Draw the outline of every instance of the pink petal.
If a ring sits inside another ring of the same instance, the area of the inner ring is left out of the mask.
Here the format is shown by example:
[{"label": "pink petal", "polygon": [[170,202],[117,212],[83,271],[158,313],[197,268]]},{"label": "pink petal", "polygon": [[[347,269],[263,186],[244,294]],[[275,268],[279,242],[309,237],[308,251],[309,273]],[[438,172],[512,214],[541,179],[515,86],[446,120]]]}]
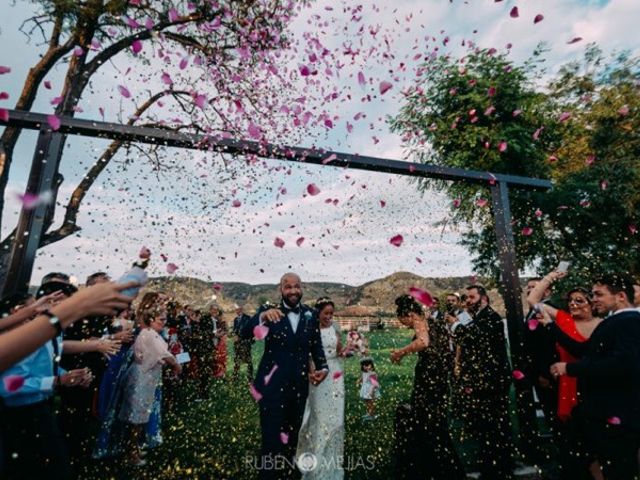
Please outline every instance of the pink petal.
[{"label": "pink petal", "polygon": [[55,115],[52,114],[47,116],[47,121],[49,125],[52,129],[53,131],[57,131],[60,129],[61,123],[60,119]]},{"label": "pink petal", "polygon": [[586,158],[585,163],[588,166],[592,165],[595,161],[595,155],[590,155]]},{"label": "pink petal", "polygon": [[56,106],[62,103],[63,97],[61,96],[56,96],[58,97],[54,97],[50,102],[50,104]]},{"label": "pink petal", "polygon": [[166,269],[167,273],[172,274],[178,269],[178,266],[176,264],[172,263],[168,263],[166,266]]},{"label": "pink petal", "polygon": [[262,394],[255,388],[253,384],[250,384],[249,386],[249,390],[251,395],[256,402],[259,402],[262,398]]},{"label": "pink petal", "polygon": [[625,105],[618,109],[617,113],[622,116],[624,116],[628,115],[629,111],[629,109],[628,105]]},{"label": "pink petal", "polygon": [[259,139],[262,137],[262,133],[260,129],[256,124],[252,123],[250,123],[248,127],[248,132],[250,137],[255,139]]},{"label": "pink petal", "polygon": [[505,141],[501,141],[498,146],[498,151],[502,153],[506,151],[507,149],[507,142]]},{"label": "pink petal", "polygon": [[284,432],[280,432],[280,439],[281,443],[285,445],[288,444],[289,439],[289,435],[288,434]]},{"label": "pink petal", "polygon": [[320,193],[320,189],[313,183],[312,183],[307,186],[307,191],[309,195],[314,196],[318,195]]},{"label": "pink petal", "polygon": [[73,53],[74,56],[79,57],[83,55],[84,51],[82,47],[78,46],[74,48]]},{"label": "pink petal", "polygon": [[44,86],[45,88],[50,90],[52,87],[51,82],[49,80],[45,80],[47,81],[44,81]]},{"label": "pink petal", "polygon": [[479,198],[475,203],[478,207],[482,208],[488,205],[488,200],[483,198]]},{"label": "pink petal", "polygon": [[23,376],[17,375],[8,375],[3,378],[4,387],[7,392],[13,393],[21,389],[24,384],[25,380]]},{"label": "pink petal", "polygon": [[203,94],[198,94],[194,99],[194,101],[195,105],[199,107],[200,109],[204,109],[207,102],[207,96]]},{"label": "pink petal", "polygon": [[528,327],[530,331],[534,331],[539,325],[539,321],[537,319],[533,318],[532,318],[528,320]]},{"label": "pink petal", "polygon": [[629,230],[630,234],[635,235],[637,232],[638,231],[636,225],[634,224],[629,224],[628,227],[628,232]]},{"label": "pink petal", "polygon": [[278,364],[274,364],[272,368],[268,374],[264,376],[264,384],[267,385],[269,384],[273,375],[278,368]]},{"label": "pink petal", "polygon": [[567,120],[571,117],[571,113],[569,112],[563,112],[559,115],[558,120],[559,122],[563,122]]},{"label": "pink petal", "polygon": [[403,236],[399,234],[390,239],[389,242],[390,243],[395,246],[398,247],[399,247],[402,245],[403,241]]},{"label": "pink petal", "polygon": [[333,380],[336,381],[343,376],[343,372],[341,371],[335,371],[332,376]]},{"label": "pink petal", "polygon": [[232,203],[232,207],[237,208],[241,206],[241,202],[239,200],[235,199]]},{"label": "pink petal", "polygon": [[221,291],[223,289],[223,285],[219,283],[214,283],[212,286],[213,289],[217,291]]},{"label": "pink petal", "polygon": [[381,95],[384,95],[387,91],[391,89],[393,85],[390,82],[386,81],[381,81],[379,85],[379,90]]},{"label": "pink petal", "polygon": [[143,48],[142,43],[140,40],[135,40],[132,42],[131,49],[134,54],[139,54],[142,49]]},{"label": "pink petal", "polygon": [[189,57],[183,57],[180,62],[179,65],[180,70],[184,70],[188,65],[189,59]]},{"label": "pink petal", "polygon": [[24,194],[18,194],[17,197],[20,201],[22,205],[25,210],[31,210],[37,206],[40,202],[39,196],[31,193],[26,193]]},{"label": "pink petal", "polygon": [[602,180],[600,183],[600,187],[603,191],[607,189],[609,184],[610,183],[606,180]]},{"label": "pink petal", "polygon": [[302,245],[305,239],[305,237],[300,237],[296,240],[296,244],[299,248]]},{"label": "pink petal", "polygon": [[364,72],[359,72],[357,76],[358,80],[358,82],[361,86],[365,86],[366,84],[366,79],[363,73]]},{"label": "pink petal", "polygon": [[151,250],[144,246],[143,246],[140,251],[139,254],[139,258],[143,259],[147,259],[150,258],[151,254]]},{"label": "pink petal", "polygon": [[522,380],[525,376],[523,372],[519,370],[514,370],[512,373],[513,378],[517,380]]},{"label": "pink petal", "polygon": [[172,22],[172,23],[177,21],[179,17],[178,11],[174,8],[171,8],[168,12],[168,17],[170,22]]},{"label": "pink petal", "polygon": [[521,232],[522,235],[524,236],[528,236],[532,235],[533,231],[534,230],[530,227],[524,227]]},{"label": "pink petal", "polygon": [[412,297],[425,306],[430,307],[434,304],[434,300],[432,296],[428,291],[415,287],[409,287],[409,293]]},{"label": "pink petal", "polygon": [[568,44],[574,44],[580,42],[582,39],[582,37],[575,37],[573,38],[566,43]]},{"label": "pink petal", "polygon": [[276,237],[274,241],[274,246],[278,247],[279,248],[283,248],[285,244],[284,240],[278,237]]},{"label": "pink petal", "polygon": [[148,30],[152,30],[154,26],[154,22],[152,18],[150,17],[148,17],[145,21],[145,28]]},{"label": "pink petal", "polygon": [[386,202],[384,200],[380,200],[380,204],[381,208],[384,208],[386,206]]},{"label": "pink petal", "polygon": [[423,263],[423,260],[421,258],[417,257],[416,256],[416,261],[419,263]]},{"label": "pink petal", "polygon": [[173,82],[169,74],[165,72],[163,72],[161,76],[161,82],[167,85],[171,85]]},{"label": "pink petal", "polygon": [[616,416],[612,416],[607,419],[607,423],[611,424],[612,425],[619,425],[622,423],[620,418]]},{"label": "pink petal", "polygon": [[253,330],[253,334],[255,339],[258,340],[263,340],[267,335],[269,331],[269,328],[265,325],[257,325]]},{"label": "pink petal", "polygon": [[337,159],[337,155],[336,154],[332,154],[326,158],[322,160],[322,164],[325,165]]},{"label": "pink petal", "polygon": [[459,198],[455,198],[452,203],[454,208],[459,208],[461,204],[461,199]]},{"label": "pink petal", "polygon": [[543,214],[541,210],[538,207],[534,213],[534,215],[538,218],[540,218],[542,215]]},{"label": "pink petal", "polygon": [[510,13],[510,17],[513,18],[518,18],[519,16],[519,11],[517,6],[515,6],[511,9]]},{"label": "pink petal", "polygon": [[299,68],[300,75],[304,77],[308,76],[310,75],[310,71],[309,67],[305,65],[301,65]]},{"label": "pink petal", "polygon": [[118,89],[121,95],[125,98],[129,98],[131,97],[131,93],[130,92],[125,86],[120,85],[119,84]]},{"label": "pink petal", "polygon": [[495,96],[496,92],[496,88],[494,86],[490,86],[492,87],[489,87],[487,94],[490,98],[491,97]]},{"label": "pink petal", "polygon": [[0,66],[0,75],[9,73],[11,72],[11,68],[6,66]]},{"label": "pink petal", "polygon": [[534,24],[536,24],[540,22],[544,19],[544,16],[541,14],[537,14],[534,19]]},{"label": "pink petal", "polygon": [[538,140],[539,137],[541,133],[544,128],[545,127],[539,127],[534,133],[532,137],[534,140]]},{"label": "pink petal", "polygon": [[375,375],[371,375],[369,378],[370,383],[375,387],[379,387],[379,383],[377,377],[377,375],[373,374]]},{"label": "pink petal", "polygon": [[7,122],[9,121],[9,112],[7,109],[1,108],[0,109],[0,121]]}]

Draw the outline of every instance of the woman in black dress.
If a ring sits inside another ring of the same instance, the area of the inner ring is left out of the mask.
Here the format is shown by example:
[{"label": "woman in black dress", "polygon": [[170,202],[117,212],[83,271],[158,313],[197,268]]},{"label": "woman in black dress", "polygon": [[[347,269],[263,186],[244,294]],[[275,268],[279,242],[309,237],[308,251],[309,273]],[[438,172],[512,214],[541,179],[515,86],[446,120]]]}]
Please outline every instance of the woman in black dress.
[{"label": "woman in black dress", "polygon": [[414,383],[411,399],[411,417],[413,421],[413,441],[410,446],[412,462],[414,467],[410,469],[415,478],[441,480],[451,480],[464,479],[465,475],[463,467],[450,436],[448,414],[449,384],[448,380],[452,362],[447,329],[441,321],[428,320],[423,307],[412,296],[404,295],[395,299],[398,320],[405,326],[414,330],[415,335],[411,343],[400,349],[392,352],[391,361],[398,364],[404,356],[411,353],[418,353],[418,359],[415,369]]}]

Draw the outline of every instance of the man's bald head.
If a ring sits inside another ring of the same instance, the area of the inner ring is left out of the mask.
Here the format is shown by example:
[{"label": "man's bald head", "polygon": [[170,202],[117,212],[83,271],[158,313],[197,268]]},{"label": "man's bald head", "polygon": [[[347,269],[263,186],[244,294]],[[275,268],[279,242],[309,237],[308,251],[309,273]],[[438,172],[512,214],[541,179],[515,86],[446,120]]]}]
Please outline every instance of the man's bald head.
[{"label": "man's bald head", "polygon": [[302,291],[301,280],[299,276],[292,272],[288,272],[281,277],[280,284],[280,289],[283,300],[291,307],[295,307],[302,300]]}]

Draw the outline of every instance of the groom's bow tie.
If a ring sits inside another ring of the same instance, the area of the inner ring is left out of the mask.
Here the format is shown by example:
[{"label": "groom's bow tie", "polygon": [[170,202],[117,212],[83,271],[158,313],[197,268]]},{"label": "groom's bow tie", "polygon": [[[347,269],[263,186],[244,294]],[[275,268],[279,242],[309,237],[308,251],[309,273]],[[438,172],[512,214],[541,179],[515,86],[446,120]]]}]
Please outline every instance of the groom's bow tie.
[{"label": "groom's bow tie", "polygon": [[295,313],[293,314],[299,315],[301,310],[299,304],[295,307],[290,307],[286,304],[282,302],[282,310],[286,317],[289,313]]}]

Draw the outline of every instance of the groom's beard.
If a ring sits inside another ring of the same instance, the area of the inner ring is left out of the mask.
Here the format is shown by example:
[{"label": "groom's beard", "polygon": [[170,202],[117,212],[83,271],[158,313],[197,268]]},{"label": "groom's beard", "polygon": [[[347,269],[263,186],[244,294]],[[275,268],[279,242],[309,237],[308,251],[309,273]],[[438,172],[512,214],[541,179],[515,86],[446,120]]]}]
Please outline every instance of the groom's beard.
[{"label": "groom's beard", "polygon": [[283,301],[290,307],[296,307],[300,302],[302,298],[302,294],[299,294],[291,293],[285,296],[283,293]]}]

